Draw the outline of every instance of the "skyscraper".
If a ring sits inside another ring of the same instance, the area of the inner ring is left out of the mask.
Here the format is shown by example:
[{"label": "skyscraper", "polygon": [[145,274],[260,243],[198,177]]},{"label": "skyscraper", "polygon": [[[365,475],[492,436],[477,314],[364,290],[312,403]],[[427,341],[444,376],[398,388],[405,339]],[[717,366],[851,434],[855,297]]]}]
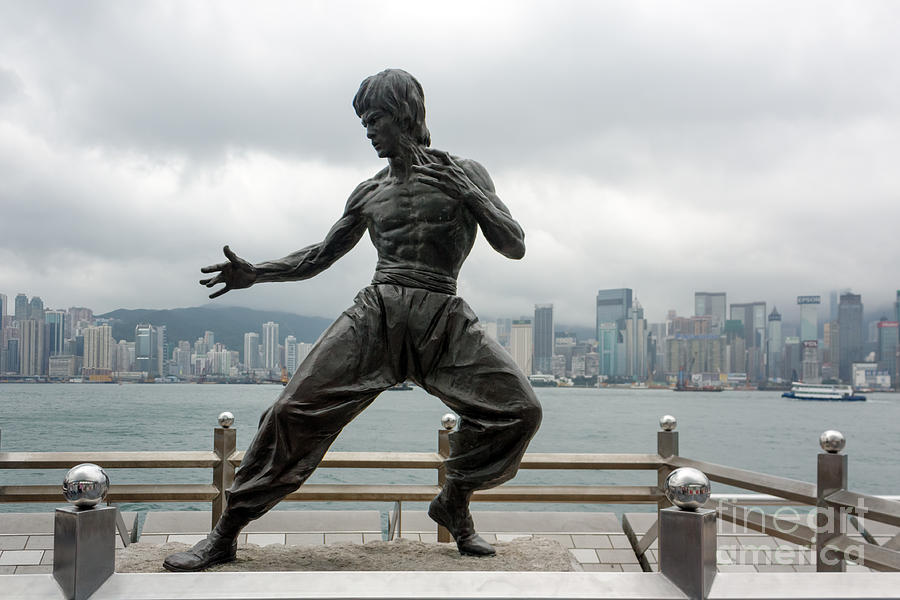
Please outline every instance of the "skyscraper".
[{"label": "skyscraper", "polygon": [[695,316],[712,316],[710,335],[721,335],[724,331],[724,325],[726,318],[726,292],[695,292]]},{"label": "skyscraper", "polygon": [[53,356],[65,353],[66,312],[62,310],[49,310],[44,312],[44,319],[48,332],[48,352],[49,356]]},{"label": "skyscraper", "polygon": [[279,359],[279,348],[280,344],[279,333],[279,324],[271,321],[263,324],[262,335],[263,353],[263,367],[270,370],[278,370],[281,366]]},{"label": "skyscraper", "polygon": [[45,325],[43,320],[31,319],[26,319],[20,322],[19,353],[19,360],[20,374],[27,376],[38,376],[46,374],[43,369],[44,365],[43,357],[44,353]]},{"label": "skyscraper", "polygon": [[88,327],[84,329],[84,356],[83,367],[84,371],[112,370],[114,365],[112,363],[112,347],[113,343],[112,332],[112,328],[108,325],[100,325]]},{"label": "skyscraper", "polygon": [[747,303],[735,303],[730,305],[731,320],[741,321],[743,329],[743,337],[746,351],[744,369],[750,381],[759,382],[765,377],[764,365],[766,342],[766,330],[767,318],[765,302],[758,301]]},{"label": "skyscraper", "polygon": [[42,300],[39,296],[34,296],[29,300],[28,311],[28,318],[30,319],[43,320],[44,316],[44,304]]},{"label": "skyscraper", "polygon": [[767,378],[770,380],[781,380],[784,376],[784,369],[782,357],[783,353],[782,320],[781,314],[777,311],[777,307],[774,307],[768,317],[767,346]]},{"label": "skyscraper", "polygon": [[807,296],[797,296],[797,303],[800,308],[801,321],[800,330],[800,337],[801,341],[818,340],[818,310],[821,303],[821,297],[817,295],[809,295]]},{"label": "skyscraper", "polygon": [[841,295],[838,307],[839,336],[838,340],[839,368],[839,378],[845,382],[850,382],[852,377],[852,362],[860,362],[863,358],[863,306],[860,295],[847,292]]},{"label": "skyscraper", "polygon": [[629,309],[625,325],[626,356],[625,375],[636,381],[646,379],[647,375],[646,354],[647,323],[643,316],[643,310],[639,302],[635,299],[633,307]]},{"label": "skyscraper", "polygon": [[23,293],[16,294],[14,312],[14,320],[21,322],[28,318],[28,300],[27,295]]},{"label": "skyscraper", "polygon": [[285,338],[284,344],[285,354],[285,367],[289,377],[295,373],[299,365],[298,343],[294,335],[290,335]]},{"label": "skyscraper", "polygon": [[534,351],[533,366],[535,373],[550,374],[551,370],[552,357],[554,353],[554,341],[553,304],[536,304],[534,312],[533,341]]},{"label": "skyscraper", "polygon": [[260,340],[259,334],[255,332],[246,332],[244,335],[244,344],[243,363],[246,370],[251,370],[259,367],[260,359],[259,338]]},{"label": "skyscraper", "polygon": [[900,323],[896,321],[881,320],[878,324],[878,370],[889,371],[891,378],[891,382],[893,386],[897,386],[896,376],[898,341],[900,341]]},{"label": "skyscraper", "polygon": [[618,324],[623,329],[625,324],[620,322],[627,317],[628,311],[632,306],[632,298],[633,294],[632,289],[628,288],[599,290],[596,297],[596,330],[599,336],[600,324],[607,322],[614,322]]},{"label": "skyscraper", "polygon": [[135,328],[135,371],[146,373],[148,378],[154,378],[159,375],[158,368],[159,364],[158,355],[159,348],[156,328],[148,323],[138,324]]},{"label": "skyscraper", "polygon": [[8,309],[8,302],[6,294],[0,293],[0,322],[2,322],[3,317],[7,315]]},{"label": "skyscraper", "polygon": [[531,320],[528,319],[512,320],[510,334],[510,348],[512,357],[521,370],[527,375],[532,374],[533,342],[533,330]]}]

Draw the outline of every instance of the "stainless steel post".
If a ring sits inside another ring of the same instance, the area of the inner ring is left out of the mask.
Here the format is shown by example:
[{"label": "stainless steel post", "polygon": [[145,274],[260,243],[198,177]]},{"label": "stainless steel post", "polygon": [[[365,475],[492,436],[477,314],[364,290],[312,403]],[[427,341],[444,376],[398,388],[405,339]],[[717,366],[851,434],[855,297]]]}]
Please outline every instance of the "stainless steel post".
[{"label": "stainless steel post", "polygon": [[820,438],[820,444],[826,452],[817,455],[816,558],[816,572],[845,572],[846,564],[842,555],[824,548],[829,540],[843,534],[846,530],[846,514],[838,508],[829,506],[825,500],[830,495],[842,489],[847,489],[848,474],[847,467],[848,463],[847,456],[838,454],[845,444],[843,436],[838,431],[825,431]]},{"label": "stainless steel post", "polygon": [[54,523],[54,540],[53,575],[68,600],[79,600],[86,599],[102,585],[115,570],[115,538],[117,509],[113,507],[80,508],[72,506],[56,508]]},{"label": "stainless steel post", "polygon": [[712,509],[683,510],[675,506],[660,511],[659,532],[659,571],[675,584],[691,599],[707,599],[716,573],[716,511]]},{"label": "stainless steel post", "polygon": [[[450,430],[443,428],[438,431],[438,454],[445,459],[449,457],[450,451],[449,438]],[[453,538],[448,530],[442,526],[437,526],[437,538],[438,542],[452,542]],[[438,467],[437,480],[438,484],[442,489],[446,482],[446,469],[443,463]]]},{"label": "stainless steel post", "polygon": [[[657,431],[657,451],[660,457],[666,458],[679,455],[679,432],[675,431],[677,424],[677,420],[672,415],[664,415],[660,420],[661,431]],[[665,465],[660,465],[657,470],[657,488],[662,492],[665,488],[665,483],[666,479],[673,469]],[[657,514],[657,524],[659,524],[662,510],[667,508],[672,505],[665,497],[658,499]],[[662,537],[662,530],[658,527],[658,538]]]},{"label": "stainless steel post", "polygon": [[[235,471],[235,467],[230,463],[229,459],[236,449],[236,430],[230,428],[230,422],[228,427],[215,427],[214,432],[214,452],[219,460],[213,468],[213,484],[218,490],[218,495],[212,502],[212,520],[211,527],[215,527],[225,508],[226,502],[225,492],[233,483]],[[222,416],[219,422],[223,422]]]}]

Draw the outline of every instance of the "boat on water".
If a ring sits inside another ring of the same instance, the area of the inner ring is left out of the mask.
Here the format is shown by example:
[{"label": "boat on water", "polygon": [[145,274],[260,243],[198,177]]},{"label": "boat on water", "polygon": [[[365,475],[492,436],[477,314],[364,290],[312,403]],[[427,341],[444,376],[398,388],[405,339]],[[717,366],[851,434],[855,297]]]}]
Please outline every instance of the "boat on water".
[{"label": "boat on water", "polygon": [[723,391],[723,386],[705,385],[680,384],[671,389],[675,391],[684,392],[719,392]]},{"label": "boat on water", "polygon": [[783,393],[782,397],[805,400],[836,401],[866,401],[866,396],[854,393],[852,387],[848,385],[816,384],[808,384],[800,382],[792,382],[791,390]]}]

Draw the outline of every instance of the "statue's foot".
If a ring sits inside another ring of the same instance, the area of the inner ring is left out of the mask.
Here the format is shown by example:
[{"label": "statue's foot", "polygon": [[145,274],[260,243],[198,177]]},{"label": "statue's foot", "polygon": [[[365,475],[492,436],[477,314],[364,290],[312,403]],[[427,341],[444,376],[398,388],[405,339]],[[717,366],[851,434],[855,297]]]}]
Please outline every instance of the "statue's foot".
[{"label": "statue's foot", "polygon": [[170,571],[181,572],[201,571],[218,564],[235,561],[237,544],[236,539],[227,539],[211,535],[194,545],[190,550],[173,554],[167,557],[163,564],[164,568]]},{"label": "statue's foot", "polygon": [[495,549],[475,531],[473,521],[467,507],[449,507],[447,501],[439,494],[430,504],[428,514],[436,523],[446,528],[451,534],[456,542],[460,554],[475,556],[490,556],[496,553]]}]

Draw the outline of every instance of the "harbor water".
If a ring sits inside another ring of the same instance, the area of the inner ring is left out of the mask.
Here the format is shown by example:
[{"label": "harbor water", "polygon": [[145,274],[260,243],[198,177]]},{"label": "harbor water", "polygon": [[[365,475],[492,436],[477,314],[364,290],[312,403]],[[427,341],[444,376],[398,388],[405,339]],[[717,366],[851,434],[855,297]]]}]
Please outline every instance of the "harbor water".
[{"label": "harbor water", "polygon": [[[659,416],[669,414],[677,416],[681,456],[807,481],[814,483],[819,434],[826,429],[838,429],[846,436],[850,487],[855,491],[873,494],[900,494],[900,394],[872,394],[866,402],[814,402],[785,399],[778,392],[726,391],[719,393],[675,393],[669,390],[542,388],[535,389],[544,409],[544,421],[528,450],[538,452],[610,453],[655,453]],[[248,447],[262,412],[278,397],[282,388],[277,385],[173,385],[0,384],[0,451],[158,451],[211,449],[217,414],[226,410],[234,413],[239,450]],[[435,451],[441,416],[448,411],[441,402],[417,387],[409,391],[387,391],[343,431],[331,449],[341,451]],[[524,484],[655,485],[655,471],[521,471],[513,482]],[[435,483],[435,471],[319,469],[309,481],[321,483]],[[208,483],[211,475],[208,469],[109,470],[112,483]],[[0,485],[60,483],[65,471],[0,470]],[[209,504],[159,504],[127,505],[136,510],[209,509]],[[516,509],[597,510],[598,506],[564,505],[518,505]],[[0,504],[0,511],[51,510],[51,505]],[[302,508],[365,508],[373,505],[361,503],[315,503]],[[714,484],[714,492],[734,489]]]}]

